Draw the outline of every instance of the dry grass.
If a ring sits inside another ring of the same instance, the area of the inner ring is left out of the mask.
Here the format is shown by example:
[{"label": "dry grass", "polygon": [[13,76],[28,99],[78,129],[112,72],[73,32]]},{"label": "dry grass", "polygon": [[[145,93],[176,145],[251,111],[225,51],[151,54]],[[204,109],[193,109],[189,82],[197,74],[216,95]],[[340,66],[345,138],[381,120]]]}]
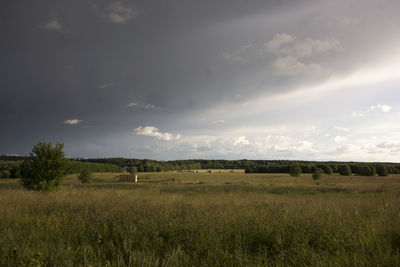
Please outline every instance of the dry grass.
[{"label": "dry grass", "polygon": [[295,179],[286,174],[269,174],[168,172],[164,173],[139,173],[139,184],[117,182],[118,174],[102,173],[94,174],[94,183],[81,185],[74,176],[67,177],[61,191],[47,193],[24,191],[15,180],[0,180],[0,266],[24,265],[65,266],[221,266],[275,265],[290,266],[400,266],[400,176],[378,177],[353,177],[326,176],[316,183],[309,174]]}]

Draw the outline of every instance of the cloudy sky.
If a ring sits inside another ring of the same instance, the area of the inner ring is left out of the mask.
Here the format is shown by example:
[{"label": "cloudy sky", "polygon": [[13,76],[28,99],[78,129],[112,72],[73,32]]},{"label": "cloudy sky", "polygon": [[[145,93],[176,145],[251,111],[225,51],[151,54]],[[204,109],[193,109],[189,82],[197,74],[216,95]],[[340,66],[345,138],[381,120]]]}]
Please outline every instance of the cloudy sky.
[{"label": "cloudy sky", "polygon": [[127,157],[161,159],[184,159],[188,158],[342,160],[389,161],[400,162],[400,0],[201,0],[138,1],[54,0],[4,0],[0,9],[0,124],[0,154],[27,154],[38,141],[59,141],[65,143],[65,151],[69,157]]}]

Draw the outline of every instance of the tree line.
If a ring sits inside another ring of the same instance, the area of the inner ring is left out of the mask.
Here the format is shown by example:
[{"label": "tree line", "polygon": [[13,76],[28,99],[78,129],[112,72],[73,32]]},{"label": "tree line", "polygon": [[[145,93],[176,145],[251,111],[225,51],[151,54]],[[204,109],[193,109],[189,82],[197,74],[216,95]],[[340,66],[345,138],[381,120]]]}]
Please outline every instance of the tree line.
[{"label": "tree line", "polygon": [[365,163],[361,162],[343,163],[314,163],[316,162],[308,163],[286,162],[282,164],[270,163],[272,164],[259,165],[244,169],[246,173],[289,173],[293,176],[298,176],[302,173],[312,173],[318,175],[315,173],[323,173],[329,175],[335,173],[342,175],[348,175],[355,174],[365,176],[373,176],[377,175],[382,176],[387,176],[390,174],[400,174],[400,164],[392,163]]},{"label": "tree line", "polygon": [[[91,172],[120,172],[124,169],[129,171],[133,166],[139,172],[151,172],[174,171],[205,169],[245,169],[245,173],[288,173],[291,165],[295,163],[299,164],[302,173],[313,173],[317,167],[325,174],[340,173],[342,168],[350,167],[350,173],[362,175],[366,176],[371,175],[400,174],[400,163],[376,163],[354,162],[329,162],[307,161],[273,160],[249,160],[245,159],[239,160],[208,160],[196,159],[182,160],[160,161],[148,159],[112,158],[90,158],[88,159],[69,159],[69,163],[66,172],[69,174],[78,173],[83,169],[87,169]],[[16,178],[20,175],[19,164],[27,157],[5,156],[0,156],[0,177],[7,178]]]},{"label": "tree line", "polygon": [[[87,162],[83,162],[75,160],[67,160],[65,170],[65,174],[73,174],[80,173],[84,169],[90,172],[121,172],[124,170],[120,166],[113,164],[103,163]],[[21,165],[23,161],[20,160],[16,161],[0,161],[0,178],[21,178]]]},{"label": "tree line", "polygon": [[[20,182],[26,189],[30,190],[51,191],[59,188],[66,174],[79,172],[78,178],[82,183],[86,183],[90,182],[91,176],[91,172],[107,171],[116,172],[124,170],[115,163],[131,163],[123,159],[112,159],[114,163],[105,162],[110,159],[102,159],[100,163],[89,159],[85,162],[69,160],[65,158],[65,154],[63,150],[65,144],[57,143],[54,146],[50,143],[40,142],[34,146],[31,153],[22,161],[6,161],[0,162],[0,173],[4,178],[8,178],[12,175],[16,178],[21,178]],[[357,174],[370,176],[375,175],[386,176],[389,174],[389,170],[398,173],[399,171],[399,164],[387,166],[381,163],[377,166],[373,164],[358,163],[349,165],[347,163],[339,165],[335,164],[317,163],[318,164],[292,162],[286,161],[280,164],[263,161],[261,166],[261,161],[254,161],[240,160],[240,165],[244,163],[249,166],[245,170],[246,173],[269,172],[289,172],[291,176],[296,177],[300,176],[302,172],[313,172],[313,179],[316,180],[320,179],[322,173],[331,174],[336,171],[343,175],[351,175],[352,169],[356,171]],[[149,161],[158,163],[158,166],[151,165],[147,159],[142,161],[133,159],[134,162],[145,164],[138,167],[134,166],[123,166],[127,170],[133,175],[139,170],[162,171],[162,164],[170,164],[168,166],[179,166],[182,168],[202,167],[201,163],[205,163],[204,167],[213,164],[210,160],[195,160],[164,162],[162,161]],[[214,163],[220,164],[228,162],[233,164],[233,161],[223,161],[219,160]],[[235,165],[224,165],[236,167]]]},{"label": "tree line", "polygon": [[376,163],[354,162],[329,162],[307,161],[273,160],[206,160],[199,159],[183,160],[161,161],[145,159],[111,158],[94,158],[92,159],[83,159],[82,162],[92,162],[114,164],[123,167],[130,168],[135,167],[138,172],[150,172],[173,171],[185,170],[206,169],[245,169],[246,173],[288,173],[291,165],[295,163],[299,164],[302,173],[313,173],[316,168],[321,169],[325,174],[340,173],[346,173],[349,167],[350,173],[368,176],[371,175],[400,174],[400,163]]}]

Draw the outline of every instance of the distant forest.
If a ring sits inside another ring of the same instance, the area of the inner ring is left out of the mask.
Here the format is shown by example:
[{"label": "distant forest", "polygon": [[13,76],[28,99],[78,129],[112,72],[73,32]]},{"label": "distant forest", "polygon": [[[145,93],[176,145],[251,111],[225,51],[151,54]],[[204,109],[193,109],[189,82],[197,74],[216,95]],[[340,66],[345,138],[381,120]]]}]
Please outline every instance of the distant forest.
[{"label": "distant forest", "polygon": [[[188,170],[207,169],[244,169],[246,173],[288,173],[291,165],[295,164],[299,165],[303,173],[313,173],[316,168],[320,168],[325,174],[341,173],[341,170],[348,168],[353,174],[366,175],[377,175],[385,176],[388,174],[400,174],[400,163],[382,163],[376,162],[372,163],[358,162],[337,162],[331,161],[327,162],[313,161],[270,160],[202,160],[198,159],[186,160],[181,160],[161,161],[146,159],[110,158],[91,158],[89,159],[70,159],[70,164],[68,168],[68,173],[77,173],[83,168],[87,168],[93,172],[120,172],[124,170],[128,170],[134,167],[140,172],[182,171]],[[12,156],[0,156],[0,177],[18,177],[18,164],[26,157]]]}]

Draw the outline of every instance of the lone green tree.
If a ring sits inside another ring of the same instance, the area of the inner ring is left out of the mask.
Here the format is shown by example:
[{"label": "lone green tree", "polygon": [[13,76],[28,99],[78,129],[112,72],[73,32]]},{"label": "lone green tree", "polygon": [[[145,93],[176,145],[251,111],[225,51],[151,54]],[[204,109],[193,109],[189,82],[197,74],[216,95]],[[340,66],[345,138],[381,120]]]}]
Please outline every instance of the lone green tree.
[{"label": "lone green tree", "polygon": [[33,147],[33,148],[29,158],[21,164],[21,175],[22,177],[21,182],[24,187],[29,190],[33,190],[48,191],[56,189],[60,186],[64,175],[67,163],[63,149],[64,145],[61,143],[56,143],[53,148],[51,143],[40,142]]},{"label": "lone green tree", "polygon": [[313,180],[319,180],[321,178],[323,171],[321,168],[315,168],[315,169],[312,176]]},{"label": "lone green tree", "polygon": [[302,170],[299,164],[295,163],[290,166],[289,171],[290,175],[294,177],[299,177],[301,175],[302,171]]},{"label": "lone green tree", "polygon": [[77,177],[80,182],[83,183],[90,183],[91,177],[91,173],[88,168],[82,168],[80,172]]},{"label": "lone green tree", "polygon": [[363,164],[357,167],[357,175],[366,176],[375,176],[376,174],[376,170],[374,166],[373,165]]},{"label": "lone green tree", "polygon": [[379,165],[376,170],[379,176],[388,176],[389,174],[387,167],[383,165]]},{"label": "lone green tree", "polygon": [[322,169],[323,173],[329,175],[333,174],[333,172],[332,168],[328,165],[323,165],[324,167]]},{"label": "lone green tree", "polygon": [[132,175],[136,175],[137,173],[137,168],[134,166],[129,169],[129,173]]},{"label": "lone green tree", "polygon": [[340,175],[346,176],[350,176],[351,174],[351,169],[349,165],[348,164],[344,164],[339,167],[339,171]]}]

